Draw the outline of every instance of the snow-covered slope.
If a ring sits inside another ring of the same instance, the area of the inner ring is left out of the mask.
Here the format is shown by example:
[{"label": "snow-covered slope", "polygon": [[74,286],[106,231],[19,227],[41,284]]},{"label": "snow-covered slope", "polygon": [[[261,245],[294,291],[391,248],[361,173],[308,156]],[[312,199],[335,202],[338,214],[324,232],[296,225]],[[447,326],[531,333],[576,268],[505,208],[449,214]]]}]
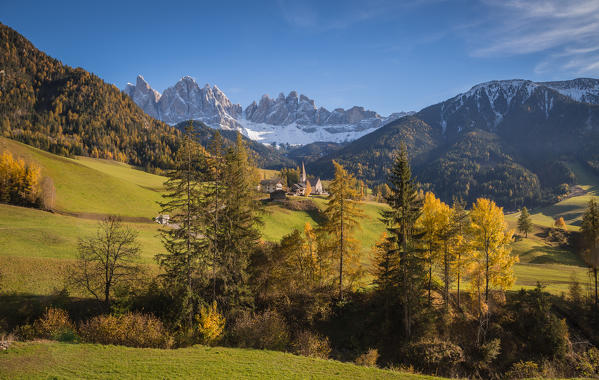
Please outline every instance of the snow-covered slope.
[{"label": "snow-covered slope", "polygon": [[599,79],[587,78],[580,78],[567,81],[545,82],[540,83],[561,93],[562,94],[580,102],[584,102],[592,104],[599,104]]},{"label": "snow-covered slope", "polygon": [[[555,82],[535,82],[527,80],[513,80],[492,81],[479,84],[467,91],[443,102],[428,107],[420,111],[417,115],[431,125],[441,128],[444,133],[454,136],[462,131],[478,128],[494,132],[510,118],[509,125],[519,124],[525,117],[523,111],[531,117],[534,113],[535,120],[563,117],[564,113],[561,107],[565,102],[582,102],[594,104],[599,104],[599,81],[594,79],[577,79],[569,81]],[[555,111],[556,105],[560,107],[559,111]],[[519,119],[514,119],[514,115],[519,115]]]},{"label": "snow-covered slope", "polygon": [[162,95],[152,89],[142,76],[138,76],[136,84],[127,84],[124,90],[147,114],[173,125],[185,120],[199,120],[214,128],[238,130],[251,139],[266,143],[288,144],[295,145],[307,144],[318,141],[333,142],[352,141],[378,128],[387,123],[412,113],[398,112],[386,117],[360,107],[355,107],[345,110],[341,108],[330,111],[322,107],[317,108],[313,100],[304,95],[299,95],[293,90],[287,97],[281,93],[275,100],[264,94],[259,103],[253,102],[243,111],[240,105],[232,103],[218,87],[206,85],[201,89],[192,77],[184,77],[173,86],[166,89]]}]

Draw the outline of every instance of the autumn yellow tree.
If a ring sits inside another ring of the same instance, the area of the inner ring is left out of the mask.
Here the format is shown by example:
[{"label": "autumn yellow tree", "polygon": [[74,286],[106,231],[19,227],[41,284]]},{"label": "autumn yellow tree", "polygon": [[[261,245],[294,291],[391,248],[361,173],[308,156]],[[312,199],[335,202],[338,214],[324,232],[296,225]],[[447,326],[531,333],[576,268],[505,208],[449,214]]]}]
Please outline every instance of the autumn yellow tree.
[{"label": "autumn yellow tree", "polygon": [[311,193],[312,191],[312,189],[311,185],[309,181],[306,182],[306,186],[304,194],[307,198]]},{"label": "autumn yellow tree", "polygon": [[[344,259],[353,259],[345,256],[349,254],[359,255],[358,242],[352,238],[352,231],[359,226],[359,219],[363,214],[358,204],[355,200],[358,195],[356,189],[356,180],[354,176],[349,173],[337,162],[333,161],[335,169],[335,176],[329,187],[329,195],[327,207],[324,212],[327,219],[325,230],[331,235],[335,242],[335,246],[339,260],[339,296],[343,299],[343,287]],[[350,260],[355,263],[356,260]]]},{"label": "autumn yellow tree", "polygon": [[554,225],[557,229],[560,229],[564,231],[567,231],[567,226],[565,222],[563,217],[560,217],[556,219]]},{"label": "autumn yellow tree", "polygon": [[454,230],[453,234],[451,237],[454,256],[454,260],[453,264],[455,272],[457,289],[456,297],[458,311],[461,307],[461,297],[460,293],[461,289],[461,279],[472,255],[472,246],[469,231],[469,216],[465,209],[460,202],[456,201],[453,205],[451,210],[452,220],[452,226]]},{"label": "autumn yellow tree", "polygon": [[430,306],[431,300],[432,278],[433,266],[436,261],[437,263],[442,255],[442,234],[448,227],[450,216],[450,208],[446,204],[442,202],[431,192],[427,192],[424,198],[424,202],[421,215],[417,223],[417,228],[419,228],[423,234],[421,240],[423,247],[423,258],[426,264],[426,268],[428,273],[428,301]]},{"label": "autumn yellow tree", "polygon": [[497,206],[493,201],[483,198],[478,198],[470,213],[470,230],[474,251],[471,279],[472,285],[477,291],[480,300],[481,289],[484,285],[484,292],[485,302],[488,302],[489,289],[493,287],[507,288],[514,283],[513,265],[518,261],[517,256],[512,256],[510,245],[512,238],[513,232],[507,230],[507,225],[504,219],[503,209]]}]

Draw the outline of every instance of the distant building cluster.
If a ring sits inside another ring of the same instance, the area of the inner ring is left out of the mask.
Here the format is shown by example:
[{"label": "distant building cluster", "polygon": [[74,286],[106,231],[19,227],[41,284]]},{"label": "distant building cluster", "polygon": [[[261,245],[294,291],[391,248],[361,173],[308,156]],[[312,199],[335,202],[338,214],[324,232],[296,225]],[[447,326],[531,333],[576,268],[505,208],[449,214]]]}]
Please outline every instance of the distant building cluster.
[{"label": "distant building cluster", "polygon": [[273,200],[285,200],[287,195],[297,196],[321,195],[325,194],[320,178],[317,178],[314,184],[312,185],[307,177],[307,175],[304,164],[302,162],[302,170],[300,179],[298,183],[290,184],[286,190],[285,187],[280,177],[276,177],[262,180],[259,188],[261,192],[270,194],[270,198]]}]

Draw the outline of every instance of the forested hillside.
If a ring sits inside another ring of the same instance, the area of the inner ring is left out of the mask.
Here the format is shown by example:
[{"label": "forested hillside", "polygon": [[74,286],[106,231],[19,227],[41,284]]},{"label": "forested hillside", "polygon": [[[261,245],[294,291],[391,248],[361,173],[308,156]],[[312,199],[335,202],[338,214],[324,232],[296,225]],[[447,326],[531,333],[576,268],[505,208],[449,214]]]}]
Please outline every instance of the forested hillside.
[{"label": "forested hillside", "polygon": [[176,150],[179,133],[173,128],[148,116],[127,96],[114,86],[106,83],[98,77],[80,68],[72,68],[38,50],[28,40],[7,26],[0,24],[0,131],[3,136],[15,139],[45,150],[62,155],[80,155],[112,159],[148,168],[164,168],[172,165],[172,153]]},{"label": "forested hillside", "polygon": [[[479,197],[489,197],[509,209],[553,203],[568,193],[570,186],[577,181],[568,162],[578,162],[595,171],[599,168],[598,150],[599,132],[599,105],[579,101],[564,95],[548,84],[515,80],[483,83],[462,94],[443,102],[426,108],[414,115],[397,120],[349,144],[342,149],[322,157],[309,166],[310,171],[326,178],[332,174],[331,160],[340,161],[362,179],[373,185],[385,180],[390,162],[401,141],[406,143],[418,182],[439,194],[446,202],[456,197],[471,203]],[[579,80],[568,81],[574,86]]]}]

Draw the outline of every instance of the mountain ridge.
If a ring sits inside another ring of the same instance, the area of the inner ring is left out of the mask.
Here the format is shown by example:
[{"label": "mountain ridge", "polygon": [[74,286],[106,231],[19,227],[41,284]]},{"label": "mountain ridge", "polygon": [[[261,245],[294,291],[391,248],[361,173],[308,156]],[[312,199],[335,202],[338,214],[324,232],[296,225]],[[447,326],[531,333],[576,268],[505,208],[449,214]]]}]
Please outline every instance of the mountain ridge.
[{"label": "mountain ridge", "polygon": [[281,92],[275,99],[264,94],[258,102],[254,101],[244,109],[238,104],[233,104],[216,85],[200,87],[194,79],[188,76],[183,77],[174,85],[168,88],[161,94],[150,86],[140,74],[135,85],[129,82],[122,91],[128,95],[149,115],[172,125],[189,120],[201,121],[214,128],[238,130],[251,139],[266,143],[302,145],[320,141],[329,142],[342,142],[354,140],[372,131],[393,120],[412,113],[398,112],[385,117],[359,106],[355,106],[348,109],[338,108],[330,111],[323,107],[316,107],[314,100],[293,90],[286,96]]}]

